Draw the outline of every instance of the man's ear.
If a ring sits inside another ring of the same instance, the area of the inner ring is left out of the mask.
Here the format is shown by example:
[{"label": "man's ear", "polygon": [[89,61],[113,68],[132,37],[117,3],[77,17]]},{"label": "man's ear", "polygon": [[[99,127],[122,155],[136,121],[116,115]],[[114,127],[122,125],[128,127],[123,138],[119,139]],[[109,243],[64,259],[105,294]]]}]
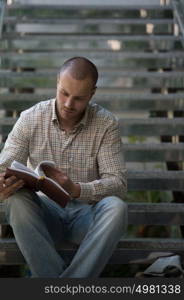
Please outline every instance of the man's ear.
[{"label": "man's ear", "polygon": [[97,86],[95,86],[92,91],[91,95],[93,96],[95,93],[97,89]]},{"label": "man's ear", "polygon": [[93,95],[95,94],[97,87],[95,86],[91,93],[90,103],[93,99]]}]

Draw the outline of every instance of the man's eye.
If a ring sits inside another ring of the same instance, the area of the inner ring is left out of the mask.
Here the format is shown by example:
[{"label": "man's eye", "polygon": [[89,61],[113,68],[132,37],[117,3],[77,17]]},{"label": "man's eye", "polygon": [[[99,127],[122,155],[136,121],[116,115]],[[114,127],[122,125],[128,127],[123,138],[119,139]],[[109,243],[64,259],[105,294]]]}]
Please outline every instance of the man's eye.
[{"label": "man's eye", "polygon": [[61,90],[60,93],[61,94],[65,96],[67,96],[69,95],[65,92]]},{"label": "man's eye", "polygon": [[75,97],[75,100],[77,101],[81,101],[85,98],[81,97]]}]

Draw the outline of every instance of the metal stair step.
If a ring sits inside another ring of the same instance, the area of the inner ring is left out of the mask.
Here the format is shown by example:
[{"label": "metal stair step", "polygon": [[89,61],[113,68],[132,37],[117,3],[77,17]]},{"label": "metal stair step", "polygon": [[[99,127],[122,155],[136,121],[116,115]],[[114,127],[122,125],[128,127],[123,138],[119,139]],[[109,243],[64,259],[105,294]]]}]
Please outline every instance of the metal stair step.
[{"label": "metal stair step", "polygon": [[109,25],[136,25],[149,24],[158,25],[169,24],[173,24],[174,20],[172,18],[166,19],[146,19],[140,18],[134,19],[136,18],[128,19],[124,19],[118,18],[114,19],[110,18],[92,18],[78,19],[73,18],[69,20],[69,19],[62,18],[56,19],[58,18],[52,19],[45,19],[41,20],[36,18],[37,19],[30,19],[32,18],[27,19],[18,17],[5,17],[4,19],[4,23],[7,24],[34,24],[45,25],[49,24],[49,26],[55,25],[59,24],[61,26],[65,24],[80,25],[86,26],[87,25],[94,25],[92,24],[98,25],[102,24]]},{"label": "metal stair step", "polygon": [[[101,88],[133,88],[135,89],[139,87],[146,88],[150,87],[153,88],[184,88],[184,82],[183,71],[170,71],[152,72],[132,70],[130,71],[123,71],[118,69],[114,70],[107,70],[99,69],[100,77],[97,85]],[[5,88],[40,88],[54,88],[56,84],[56,78],[55,80],[56,73],[52,71],[48,71],[22,72],[12,72],[7,70],[0,70],[0,87]]]},{"label": "metal stair step", "polygon": [[[138,119],[132,118],[131,119],[125,118],[120,118],[119,120],[120,128],[122,136],[131,136],[132,134],[135,136],[161,136],[166,135],[170,136],[177,135],[183,135],[184,127],[184,118],[175,118],[171,119],[167,118],[160,118],[156,117],[158,118],[147,118],[143,119],[137,118]],[[1,133],[4,137],[5,136],[9,133],[13,126],[17,118],[7,117],[0,119],[0,135]]]},{"label": "metal stair step", "polygon": [[[182,203],[167,203],[169,202],[161,203],[131,203],[127,202],[128,208],[128,224],[139,225],[144,224],[151,225],[155,224],[160,225],[184,225],[184,207]],[[7,222],[4,210],[3,205],[4,204],[0,203],[0,224],[4,224],[3,225],[7,224]]]},{"label": "metal stair step", "polygon": [[[100,40],[98,35],[59,35],[33,35],[35,36],[26,35],[22,36],[18,34],[14,33],[3,33],[3,40],[0,40],[0,50],[11,51],[9,50],[34,51],[61,51],[66,50],[66,51],[74,49],[79,50],[108,50],[114,50],[115,54],[119,51],[138,51],[143,50],[152,51],[157,50],[165,51],[169,51],[173,49],[182,49],[181,38],[180,36],[164,35],[132,35],[134,36],[126,35],[100,35]],[[48,44],[48,38],[51,41]]]},{"label": "metal stair step", "polygon": [[144,69],[152,68],[159,69],[161,68],[182,69],[184,65],[184,52],[180,51],[174,51],[166,53],[160,53],[130,52],[118,52],[110,50],[106,51],[93,50],[89,52],[88,50],[78,50],[68,50],[57,52],[52,53],[48,52],[37,52],[21,53],[19,54],[12,52],[7,51],[1,55],[1,64],[2,68],[6,68],[11,69],[20,67],[21,68],[32,68],[41,69],[58,68],[58,60],[62,64],[69,58],[73,56],[82,56],[86,57],[94,62],[100,68],[116,68],[130,69],[139,68]]},{"label": "metal stair step", "polygon": [[[184,249],[184,243],[183,239],[162,239],[156,238],[149,239],[143,238],[145,239],[122,239],[119,243],[110,260],[109,263],[135,263],[137,259],[140,259],[143,255],[144,259],[146,253],[167,251],[181,253]],[[14,239],[0,239],[0,264],[6,265],[13,264],[24,264],[25,261]],[[58,250],[72,257],[75,252],[77,247],[71,245],[67,245],[60,250]],[[132,254],[130,256],[130,249]]]},{"label": "metal stair step", "polygon": [[[123,112],[128,111],[135,111],[139,112],[150,111],[173,111],[178,110],[182,111],[184,108],[184,93],[157,94],[151,93],[137,93],[137,90],[133,93],[124,92],[121,90],[107,91],[107,92],[98,89],[96,93],[93,98],[95,102],[101,105],[115,113],[119,112],[121,109]],[[53,98],[55,97],[54,91],[43,93],[39,94],[35,93],[13,93],[1,94],[0,109],[8,110],[8,111],[12,110],[20,111],[26,109],[40,101]]]}]

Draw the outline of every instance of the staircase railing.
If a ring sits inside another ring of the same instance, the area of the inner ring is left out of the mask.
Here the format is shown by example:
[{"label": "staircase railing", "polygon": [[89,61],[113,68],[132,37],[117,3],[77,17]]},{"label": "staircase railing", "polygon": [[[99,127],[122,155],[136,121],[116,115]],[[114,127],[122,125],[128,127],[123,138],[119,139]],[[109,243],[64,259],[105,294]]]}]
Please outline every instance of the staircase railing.
[{"label": "staircase railing", "polygon": [[184,1],[182,0],[173,0],[171,3],[173,7],[174,16],[175,22],[178,26],[181,34],[183,38],[182,39],[182,43],[184,47]]},{"label": "staircase railing", "polygon": [[0,40],[2,36],[3,22],[4,18],[5,6],[5,0],[0,0]]}]

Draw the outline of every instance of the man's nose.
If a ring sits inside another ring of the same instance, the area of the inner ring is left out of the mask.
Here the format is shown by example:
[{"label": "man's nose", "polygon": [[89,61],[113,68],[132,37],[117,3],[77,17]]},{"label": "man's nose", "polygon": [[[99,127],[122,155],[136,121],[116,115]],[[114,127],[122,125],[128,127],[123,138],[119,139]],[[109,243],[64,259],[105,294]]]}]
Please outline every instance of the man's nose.
[{"label": "man's nose", "polygon": [[65,103],[65,105],[67,108],[71,108],[73,105],[73,98],[72,97],[68,97]]}]

